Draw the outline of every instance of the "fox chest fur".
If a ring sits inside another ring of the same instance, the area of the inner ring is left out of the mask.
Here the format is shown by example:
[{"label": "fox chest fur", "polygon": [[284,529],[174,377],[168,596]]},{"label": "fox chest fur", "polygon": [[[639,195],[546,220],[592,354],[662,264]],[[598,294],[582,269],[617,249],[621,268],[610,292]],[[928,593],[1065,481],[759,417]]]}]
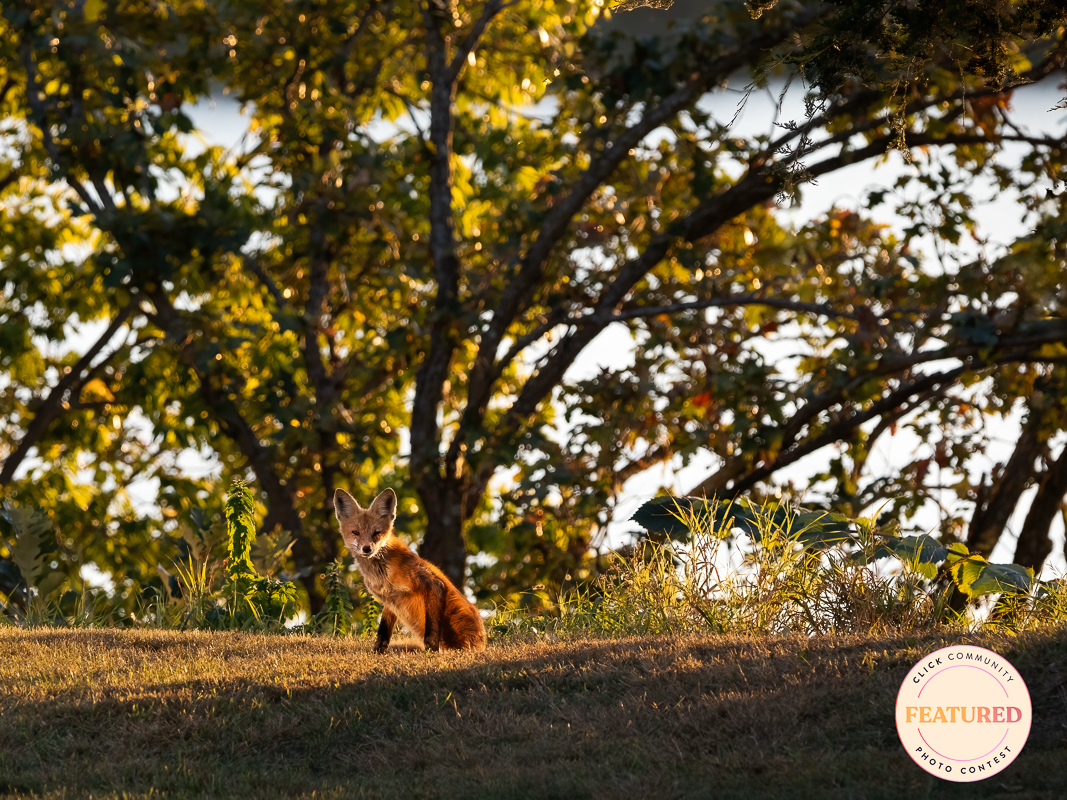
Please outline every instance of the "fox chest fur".
[{"label": "fox chest fur", "polygon": [[[357,554],[356,563],[363,576],[365,586],[372,596],[384,605],[399,606],[406,595],[410,594],[412,590],[409,582],[402,579],[402,575],[397,575],[395,570],[390,569],[391,565],[388,559],[377,557],[364,557]],[[390,572],[394,573],[391,578]]]}]

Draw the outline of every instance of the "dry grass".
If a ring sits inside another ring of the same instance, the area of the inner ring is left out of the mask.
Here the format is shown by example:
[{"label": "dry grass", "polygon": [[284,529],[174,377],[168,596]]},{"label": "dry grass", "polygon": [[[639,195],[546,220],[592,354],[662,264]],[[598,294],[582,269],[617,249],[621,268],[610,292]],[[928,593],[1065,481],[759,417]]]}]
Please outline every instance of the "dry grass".
[{"label": "dry grass", "polygon": [[[670,637],[495,645],[485,653],[408,654],[374,657],[367,641],[225,633],[29,630],[0,627],[0,796],[143,797],[153,792],[170,797],[494,797],[506,798],[725,797],[1060,797],[1067,782],[1067,631],[1051,630],[1011,638],[990,634],[868,638]],[[918,656],[956,640],[979,644],[1008,655],[1028,681],[1037,718],[1029,744],[1014,766],[983,784],[958,786],[928,776],[911,763],[897,741],[891,712],[900,680]]]}]

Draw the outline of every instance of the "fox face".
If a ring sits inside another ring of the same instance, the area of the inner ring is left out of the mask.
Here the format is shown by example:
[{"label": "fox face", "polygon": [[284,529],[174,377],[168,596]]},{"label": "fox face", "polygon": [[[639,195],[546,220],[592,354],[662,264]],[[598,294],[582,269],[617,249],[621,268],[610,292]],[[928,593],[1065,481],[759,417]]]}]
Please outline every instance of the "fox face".
[{"label": "fox face", "polygon": [[364,509],[349,493],[342,489],[336,489],[334,497],[335,512],[338,519],[342,536],[346,547],[352,555],[367,558],[374,558],[391,533],[396,516],[397,499],[393,489],[386,489],[377,496],[368,508]]}]

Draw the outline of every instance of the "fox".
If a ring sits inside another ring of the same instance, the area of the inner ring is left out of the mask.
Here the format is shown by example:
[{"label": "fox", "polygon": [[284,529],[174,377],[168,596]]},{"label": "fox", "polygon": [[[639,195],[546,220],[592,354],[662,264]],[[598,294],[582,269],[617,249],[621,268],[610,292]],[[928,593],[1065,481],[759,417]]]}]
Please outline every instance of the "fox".
[{"label": "fox", "polygon": [[380,655],[387,651],[396,623],[399,619],[411,633],[421,638],[425,650],[458,649],[482,650],[486,647],[487,639],[482,619],[477,609],[436,566],[418,556],[394,534],[393,524],[396,518],[397,498],[392,489],[386,489],[375,497],[366,510],[344,489],[336,489],[334,496],[334,507],[345,546],[354,557],[369,592],[381,603],[383,608],[374,650]]}]

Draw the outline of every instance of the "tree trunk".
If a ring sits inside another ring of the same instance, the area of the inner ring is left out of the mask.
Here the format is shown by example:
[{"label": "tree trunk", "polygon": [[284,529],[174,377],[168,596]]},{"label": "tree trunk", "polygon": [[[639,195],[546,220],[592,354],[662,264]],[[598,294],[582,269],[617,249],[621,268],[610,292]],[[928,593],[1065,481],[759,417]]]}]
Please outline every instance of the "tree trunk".
[{"label": "tree trunk", "polygon": [[1035,465],[1044,445],[1040,437],[1041,415],[1032,409],[1030,419],[1024,424],[1017,446],[998,477],[994,479],[986,497],[980,497],[971,519],[966,542],[969,550],[988,558],[998,541],[1022,494],[1035,475]]},{"label": "tree trunk", "polygon": [[[990,484],[981,486],[969,527],[966,543],[969,550],[988,558],[998,541],[1023,492],[1035,475],[1037,458],[1041,455],[1044,444],[1040,437],[1041,414],[1031,407],[1029,419],[1024,423],[1017,446],[997,477],[991,479]],[[953,585],[948,605],[953,611],[962,612],[968,601],[966,595]]]},{"label": "tree trunk", "polygon": [[425,481],[418,490],[427,514],[427,527],[418,555],[439,567],[454,585],[462,589],[465,583],[467,550],[465,540],[462,494],[449,481]]},{"label": "tree trunk", "polygon": [[1067,493],[1067,446],[1065,446],[1058,459],[1050,464],[1048,469],[1041,478],[1037,491],[1020,532],[1013,561],[1022,566],[1033,568],[1035,574],[1040,572],[1045,560],[1052,550],[1050,527],[1063,502],[1064,497]]}]

